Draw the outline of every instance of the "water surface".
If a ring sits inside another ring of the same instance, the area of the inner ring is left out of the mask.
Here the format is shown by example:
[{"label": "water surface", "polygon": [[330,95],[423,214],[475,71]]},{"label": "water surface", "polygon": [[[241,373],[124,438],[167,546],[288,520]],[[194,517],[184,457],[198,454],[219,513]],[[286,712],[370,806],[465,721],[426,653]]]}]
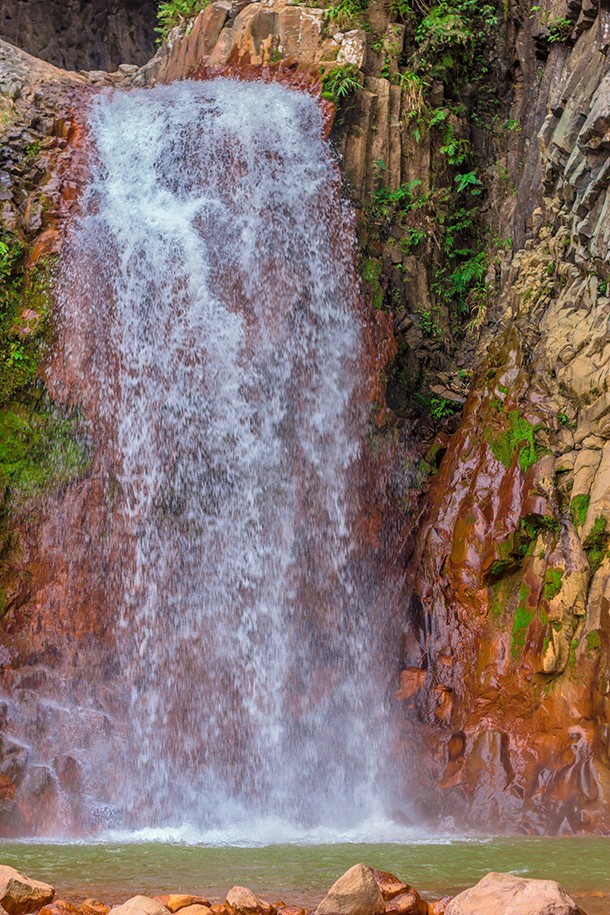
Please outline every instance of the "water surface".
[{"label": "water surface", "polygon": [[139,892],[147,894],[175,891],[203,893],[215,901],[223,900],[229,888],[236,884],[246,885],[273,901],[281,898],[288,903],[317,904],[333,881],[352,865],[360,861],[395,873],[415,886],[429,898],[460,891],[491,871],[509,871],[529,877],[558,880],[590,915],[610,914],[610,838],[593,837],[589,838],[517,838],[449,841],[436,838],[427,843],[397,844],[271,845],[257,848],[221,847],[156,843],[73,845],[16,843],[2,844],[1,860],[55,886],[58,896],[79,900],[90,894],[115,903]]}]

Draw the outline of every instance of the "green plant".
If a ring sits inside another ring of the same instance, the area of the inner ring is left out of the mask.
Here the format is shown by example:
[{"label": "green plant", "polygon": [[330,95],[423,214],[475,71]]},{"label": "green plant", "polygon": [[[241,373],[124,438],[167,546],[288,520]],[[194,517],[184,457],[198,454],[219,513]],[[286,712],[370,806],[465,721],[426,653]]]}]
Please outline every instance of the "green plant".
[{"label": "green plant", "polygon": [[364,25],[364,15],[368,6],[368,0],[337,0],[326,9],[324,14],[326,21],[332,23],[338,28],[344,30],[359,28]]},{"label": "green plant", "polygon": [[535,430],[531,423],[519,414],[518,409],[505,414],[507,426],[502,432],[494,435],[491,429],[486,429],[486,438],[494,457],[508,469],[511,465],[516,454],[520,468],[524,473],[537,461],[537,455],[534,434]]},{"label": "green plant", "polygon": [[587,556],[589,563],[592,577],[600,566],[608,554],[608,547],[610,539],[610,534],[607,530],[607,520],[602,516],[598,516],[595,521],[593,526],[583,543],[583,548]]},{"label": "green plant", "polygon": [[593,631],[588,633],[586,647],[589,652],[593,651],[597,651],[601,650],[601,639],[600,635],[598,631]]},{"label": "green plant", "polygon": [[590,495],[586,494],[579,494],[572,499],[570,505],[570,513],[572,521],[575,526],[581,526],[585,523],[590,501]]},{"label": "green plant", "polygon": [[572,21],[564,17],[556,17],[548,21],[549,36],[547,40],[550,44],[567,40],[570,36],[573,26]]},{"label": "green plant", "polygon": [[355,64],[346,64],[334,67],[323,72],[321,81],[322,89],[322,97],[331,101],[337,105],[358,89],[363,88],[360,72]]},{"label": "green plant", "polygon": [[563,574],[564,574],[564,570],[560,568],[552,568],[547,570],[545,577],[544,590],[544,598],[549,601],[555,598],[561,590]]},{"label": "green plant", "polygon": [[468,188],[472,194],[478,195],[481,191],[482,183],[477,176],[476,171],[472,170],[466,173],[456,175],[455,180],[459,194]]},{"label": "green plant", "polygon": [[516,609],[512,632],[511,645],[511,653],[514,659],[518,658],[525,645],[525,639],[527,630],[535,617],[535,610],[527,606],[529,591],[526,585],[522,585],[520,591],[518,605]]},{"label": "green plant", "polygon": [[160,2],[158,7],[157,16],[157,25],[154,31],[158,34],[160,42],[167,37],[168,33],[174,28],[197,16],[212,0],[166,0],[166,2]]},{"label": "green plant", "polygon": [[461,410],[461,404],[447,399],[438,395],[432,395],[430,402],[430,411],[433,418],[438,421],[453,415]]}]

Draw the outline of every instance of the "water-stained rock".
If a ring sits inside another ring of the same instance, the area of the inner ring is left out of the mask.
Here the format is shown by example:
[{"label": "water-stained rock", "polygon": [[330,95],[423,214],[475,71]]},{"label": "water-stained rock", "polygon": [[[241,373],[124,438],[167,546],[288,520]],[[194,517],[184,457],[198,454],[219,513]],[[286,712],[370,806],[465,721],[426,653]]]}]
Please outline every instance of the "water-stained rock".
[{"label": "water-stained rock", "polygon": [[489,873],[473,887],[461,893],[453,899],[445,909],[445,915],[584,915],[581,909],[556,881],[527,879],[506,873]]},{"label": "water-stained rock", "polygon": [[210,907],[210,901],[203,896],[183,894],[170,894],[166,895],[158,895],[153,898],[167,908],[172,914],[187,907],[198,906]]},{"label": "water-stained rock", "polygon": [[112,915],[170,915],[169,910],[163,905],[153,898],[142,895],[137,895],[132,897],[122,904],[111,909]]},{"label": "water-stained rock", "polygon": [[385,910],[385,901],[371,869],[364,864],[360,863],[353,866],[335,882],[317,908],[316,915],[381,915]]},{"label": "water-stained rock", "polygon": [[261,898],[247,887],[235,886],[228,892],[226,899],[226,904],[232,915],[274,915],[276,910],[274,906]]},{"label": "water-stained rock", "polygon": [[52,901],[54,894],[54,889],[49,885],[25,876],[12,867],[5,865],[0,865],[0,904],[9,915],[24,915],[39,909]]}]

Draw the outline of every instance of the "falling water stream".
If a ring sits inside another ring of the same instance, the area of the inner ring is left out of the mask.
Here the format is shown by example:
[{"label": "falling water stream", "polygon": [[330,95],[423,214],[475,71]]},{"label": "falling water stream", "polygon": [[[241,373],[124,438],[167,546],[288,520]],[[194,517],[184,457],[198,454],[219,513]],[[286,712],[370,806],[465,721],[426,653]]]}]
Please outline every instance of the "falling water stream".
[{"label": "falling water stream", "polygon": [[[353,214],[342,200],[339,174],[323,135],[322,115],[314,97],[281,85],[215,79],[97,97],[90,112],[91,176],[63,253],[58,290],[60,357],[91,423],[96,449],[95,473],[105,488],[107,521],[98,541],[86,549],[111,551],[114,561],[104,580],[108,631],[112,630],[112,679],[101,687],[90,678],[87,701],[95,712],[103,711],[106,692],[115,692],[103,739],[83,739],[82,726],[54,723],[62,751],[79,764],[81,805],[90,831],[189,828],[199,835],[292,838],[307,834],[390,838],[393,781],[389,701],[397,664],[395,635],[389,625],[396,600],[395,587],[375,563],[362,520],[371,511],[366,452],[370,418],[365,387],[364,309],[355,266]],[[62,681],[72,683],[61,702],[84,706],[67,670]],[[83,533],[67,531],[63,548],[78,554]],[[49,764],[54,742],[47,734],[46,749],[38,748],[37,764]],[[55,831],[70,833],[70,809]]]}]

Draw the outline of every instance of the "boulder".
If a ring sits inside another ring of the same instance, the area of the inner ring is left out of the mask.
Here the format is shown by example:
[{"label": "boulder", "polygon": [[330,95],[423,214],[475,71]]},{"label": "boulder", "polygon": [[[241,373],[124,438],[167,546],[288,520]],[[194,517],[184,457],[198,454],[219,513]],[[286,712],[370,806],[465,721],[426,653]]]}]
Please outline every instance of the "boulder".
[{"label": "boulder", "polygon": [[296,906],[282,906],[279,910],[280,915],[309,915],[310,910]]},{"label": "boulder", "polygon": [[428,903],[428,915],[446,915],[446,910],[453,897],[445,896],[440,899]]},{"label": "boulder", "polygon": [[107,915],[111,908],[96,898],[87,898],[81,903],[80,908],[81,915]]},{"label": "boulder", "polygon": [[80,915],[80,909],[63,899],[58,899],[40,909],[38,915]]},{"label": "boulder", "polygon": [[408,890],[408,886],[397,877],[391,873],[371,868],[371,872],[380,890],[384,900],[388,901]]},{"label": "boulder", "polygon": [[192,904],[194,905],[186,906],[179,910],[182,915],[213,915],[212,911],[210,907],[202,904]]},{"label": "boulder", "polygon": [[10,915],[23,915],[38,910],[52,901],[54,894],[54,889],[46,884],[26,877],[10,866],[0,865],[0,906]]},{"label": "boulder", "polygon": [[316,910],[316,915],[382,915],[385,911],[385,903],[380,889],[370,868],[361,863],[351,868],[335,882]]},{"label": "boulder", "polygon": [[175,913],[180,910],[193,906],[204,906],[210,909],[210,903],[208,899],[202,896],[197,895],[177,894],[172,894],[168,895],[158,895],[153,898],[158,902],[165,906],[171,913]]},{"label": "boulder", "polygon": [[114,907],[110,910],[111,915],[171,915],[168,908],[153,898],[142,895],[135,895],[121,905]]},{"label": "boulder", "polygon": [[385,904],[385,913],[395,913],[395,915],[427,915],[428,911],[428,905],[420,896],[414,888],[409,887],[406,892],[398,895]]},{"label": "boulder", "polygon": [[226,899],[226,904],[230,911],[234,915],[275,915],[276,909],[269,903],[263,900],[252,891],[247,888],[239,886],[235,886],[228,893]]},{"label": "boulder", "polygon": [[585,915],[576,903],[556,881],[528,879],[506,873],[489,873],[473,887],[461,893],[453,899],[445,909],[445,915],[513,915]]}]

